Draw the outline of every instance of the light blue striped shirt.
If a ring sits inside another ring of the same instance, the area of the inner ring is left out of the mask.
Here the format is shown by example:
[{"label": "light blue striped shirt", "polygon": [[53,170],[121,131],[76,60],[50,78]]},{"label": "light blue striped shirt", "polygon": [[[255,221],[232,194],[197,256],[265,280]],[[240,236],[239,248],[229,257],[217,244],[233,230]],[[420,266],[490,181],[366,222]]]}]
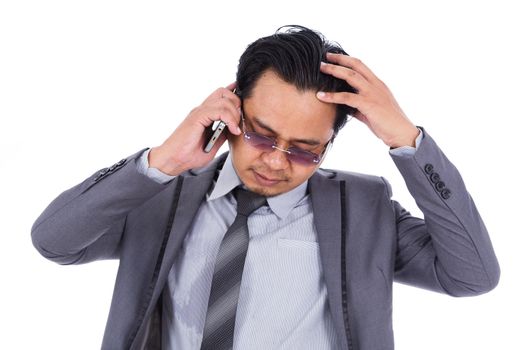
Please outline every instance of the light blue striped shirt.
[{"label": "light blue striped shirt", "polygon": [[[313,213],[306,182],[290,191],[267,199],[268,205],[258,209],[248,217],[250,240],[241,283],[234,334],[234,349],[340,349],[328,303],[326,286],[324,282],[316,230],[313,221]],[[231,192],[233,188],[242,184],[234,169],[229,154],[214,185],[207,194],[186,237],[169,274],[163,297],[162,345],[164,350],[196,350],[200,348],[216,257],[223,237],[236,215],[236,201]],[[148,166],[148,150],[143,153],[138,170],[161,183],[175,178]],[[398,155],[413,155],[416,149],[405,147],[389,151]],[[416,144],[421,139],[421,132]]]}]

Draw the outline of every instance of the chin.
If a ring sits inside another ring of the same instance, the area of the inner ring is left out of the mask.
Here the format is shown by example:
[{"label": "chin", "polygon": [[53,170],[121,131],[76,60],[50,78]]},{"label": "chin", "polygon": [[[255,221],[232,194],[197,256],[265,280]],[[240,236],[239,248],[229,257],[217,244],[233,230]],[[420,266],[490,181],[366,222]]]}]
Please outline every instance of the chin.
[{"label": "chin", "polygon": [[252,192],[268,197],[276,196],[280,194],[284,193],[290,190],[291,189],[286,186],[263,186],[252,181],[246,181],[245,179],[241,179],[241,180],[246,187]]},{"label": "chin", "polygon": [[256,185],[250,184],[245,183],[245,186],[251,191],[258,194],[262,195],[266,197],[270,197],[278,195],[287,191],[288,190],[280,190],[276,188],[270,188]]}]

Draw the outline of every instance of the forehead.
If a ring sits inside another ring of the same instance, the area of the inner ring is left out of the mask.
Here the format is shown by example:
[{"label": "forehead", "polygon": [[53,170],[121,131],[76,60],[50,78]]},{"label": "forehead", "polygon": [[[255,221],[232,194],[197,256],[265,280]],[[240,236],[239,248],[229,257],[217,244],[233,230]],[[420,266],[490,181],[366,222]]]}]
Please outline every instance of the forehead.
[{"label": "forehead", "polygon": [[320,101],[316,96],[316,91],[312,90],[300,91],[293,85],[282,80],[275,72],[269,70],[264,72],[255,84],[250,97],[245,99],[243,103],[246,118],[256,118],[278,132],[280,136],[286,139],[300,138],[316,138],[323,142],[327,141],[332,135],[336,112],[335,104],[330,104]]}]

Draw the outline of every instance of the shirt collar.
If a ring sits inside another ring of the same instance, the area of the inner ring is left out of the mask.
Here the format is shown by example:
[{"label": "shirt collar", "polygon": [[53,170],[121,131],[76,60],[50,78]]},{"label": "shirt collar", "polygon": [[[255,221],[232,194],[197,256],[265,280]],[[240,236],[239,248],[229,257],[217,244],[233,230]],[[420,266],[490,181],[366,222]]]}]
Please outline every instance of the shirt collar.
[{"label": "shirt collar", "polygon": [[[270,209],[281,219],[285,218],[291,211],[307,194],[307,181],[305,181],[290,191],[278,195],[266,198]],[[216,182],[206,201],[210,201],[226,195],[232,191],[237,186],[243,185],[234,168],[231,158],[231,153],[229,153],[220,172]]]}]

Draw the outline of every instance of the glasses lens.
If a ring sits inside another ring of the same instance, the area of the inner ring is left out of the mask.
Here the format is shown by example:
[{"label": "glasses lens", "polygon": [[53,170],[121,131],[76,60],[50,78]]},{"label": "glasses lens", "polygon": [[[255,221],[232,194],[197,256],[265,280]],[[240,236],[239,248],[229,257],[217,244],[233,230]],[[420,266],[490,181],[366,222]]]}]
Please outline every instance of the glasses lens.
[{"label": "glasses lens", "polygon": [[287,154],[289,160],[300,164],[306,165],[310,165],[319,163],[320,160],[319,156],[313,153],[296,148],[294,147],[290,147],[292,148],[288,148],[289,153]]},{"label": "glasses lens", "polygon": [[252,146],[261,150],[268,151],[272,151],[273,149],[273,145],[275,144],[275,140],[271,138],[258,134],[254,132],[245,132],[244,136],[244,140],[249,144]]},{"label": "glasses lens", "polygon": [[[317,154],[303,150],[299,148],[294,147],[290,147],[285,151],[288,160],[299,164],[309,166],[320,162],[320,158]],[[244,131],[244,140],[251,146],[263,151],[268,152],[272,152],[276,143],[275,139],[259,134],[255,132],[250,132]]]}]

